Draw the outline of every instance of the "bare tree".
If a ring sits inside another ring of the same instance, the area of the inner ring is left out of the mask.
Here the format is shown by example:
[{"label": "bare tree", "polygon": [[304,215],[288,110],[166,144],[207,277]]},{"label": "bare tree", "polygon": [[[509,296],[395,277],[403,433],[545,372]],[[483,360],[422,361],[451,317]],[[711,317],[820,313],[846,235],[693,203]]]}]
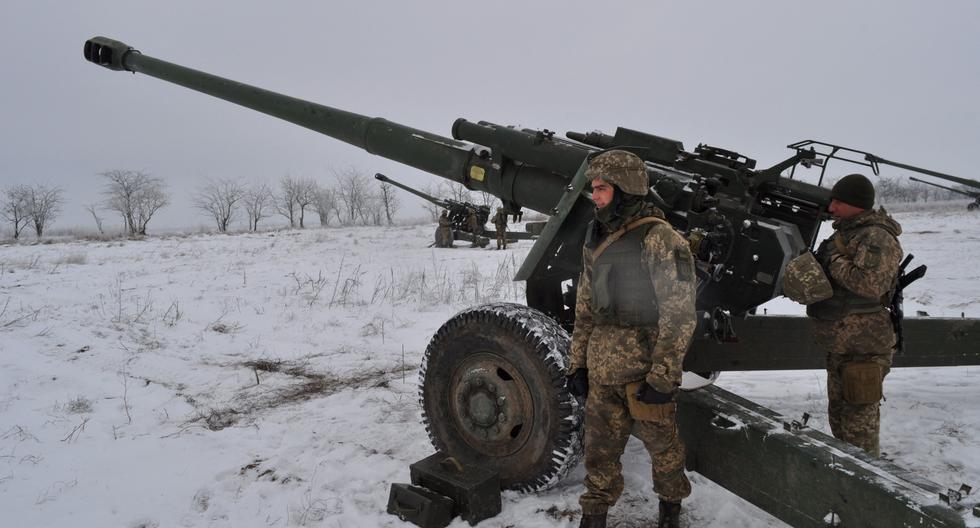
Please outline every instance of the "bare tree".
[{"label": "bare tree", "polygon": [[377,226],[381,225],[385,216],[380,193],[368,191],[364,197],[364,203],[359,212],[359,217],[362,225],[373,225]]},{"label": "bare tree", "polygon": [[146,235],[146,226],[155,213],[170,203],[170,198],[161,179],[140,171],[121,169],[114,169],[100,174],[109,180],[103,192],[105,199],[105,207],[120,214],[123,218],[127,234],[132,235]]},{"label": "bare tree", "polygon": [[321,226],[328,226],[330,223],[330,216],[335,214],[339,222],[341,220],[335,191],[328,187],[318,186],[316,192],[315,208],[320,219]]},{"label": "bare tree", "polygon": [[[443,209],[426,200],[422,205],[425,210],[429,213],[431,222],[437,222]],[[439,198],[440,196],[440,190],[430,183],[421,189],[423,193]]]},{"label": "bare tree", "polygon": [[366,177],[357,169],[352,167],[342,170],[334,170],[333,174],[337,181],[336,193],[339,201],[343,206],[343,211],[341,223],[347,225],[356,223],[360,218],[363,223],[369,194]]},{"label": "bare tree", "polygon": [[399,199],[395,192],[394,186],[386,182],[382,182],[380,185],[379,194],[380,201],[383,208],[388,226],[393,225],[393,219],[400,206]]},{"label": "bare tree", "polygon": [[104,235],[103,219],[98,213],[98,209],[96,204],[89,204],[85,205],[85,209],[91,214],[95,222],[100,235]]},{"label": "bare tree", "polygon": [[275,201],[276,211],[288,219],[291,228],[296,226],[296,212],[297,203],[296,198],[300,191],[300,181],[287,174],[280,179],[280,193]]},{"label": "bare tree", "polygon": [[477,194],[478,200],[476,205],[486,206],[492,211],[501,205],[500,201],[497,197],[490,193],[483,191],[479,191]]},{"label": "bare tree", "polygon": [[269,210],[273,204],[274,198],[272,190],[265,182],[255,182],[245,190],[243,200],[244,208],[248,217],[249,227],[249,231],[257,231],[257,227],[259,220],[268,216]]},{"label": "bare tree", "polygon": [[60,214],[64,201],[62,194],[62,189],[55,187],[51,187],[41,184],[36,184],[29,187],[29,194],[28,198],[31,221],[37,237],[41,238],[46,227]]},{"label": "bare tree", "polygon": [[460,202],[474,202],[474,201],[470,192],[466,187],[461,184],[443,180],[445,181],[440,182],[440,191],[439,196],[443,198],[449,199]]},{"label": "bare tree", "polygon": [[305,227],[304,218],[305,220],[305,210],[317,203],[317,190],[318,186],[314,180],[310,179],[301,179],[299,183],[298,191],[295,198],[299,214],[299,226],[301,229]]},{"label": "bare tree", "polygon": [[193,206],[209,215],[215,220],[219,232],[227,232],[229,224],[235,216],[240,202],[245,198],[245,188],[240,181],[226,178],[217,180],[207,179],[197,190],[192,199]]},{"label": "bare tree", "polygon": [[18,239],[22,231],[27,225],[31,219],[30,210],[30,187],[23,185],[14,185],[4,190],[2,197],[2,203],[0,203],[0,215],[13,225],[13,231],[14,239]]}]

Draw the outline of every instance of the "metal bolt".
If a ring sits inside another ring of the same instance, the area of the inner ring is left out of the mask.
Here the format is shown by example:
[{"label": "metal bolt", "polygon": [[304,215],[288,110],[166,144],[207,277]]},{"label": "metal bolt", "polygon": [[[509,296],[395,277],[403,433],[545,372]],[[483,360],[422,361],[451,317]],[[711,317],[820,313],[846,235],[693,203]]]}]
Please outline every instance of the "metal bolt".
[{"label": "metal bolt", "polygon": [[505,414],[501,413],[500,413],[497,418],[499,422],[504,422],[506,421],[506,417]]},{"label": "metal bolt", "polygon": [[755,263],[756,262],[759,260],[759,256],[757,254],[753,254],[752,259]]},{"label": "metal bolt", "polygon": [[502,396],[500,396],[497,400],[497,404],[498,406],[502,406],[504,405],[506,401],[506,397]]},{"label": "metal bolt", "polygon": [[491,384],[488,384],[487,388],[489,392],[493,393],[496,392],[496,388],[495,385]]},{"label": "metal bolt", "polygon": [[477,378],[474,383],[478,387],[483,385],[483,379],[481,378]]}]

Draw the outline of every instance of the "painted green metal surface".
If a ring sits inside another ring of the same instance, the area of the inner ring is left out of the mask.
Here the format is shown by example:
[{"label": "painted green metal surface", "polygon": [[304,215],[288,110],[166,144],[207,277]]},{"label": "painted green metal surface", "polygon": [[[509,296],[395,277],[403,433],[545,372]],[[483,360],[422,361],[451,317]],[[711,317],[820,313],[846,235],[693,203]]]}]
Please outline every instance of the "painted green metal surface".
[{"label": "painted green metal surface", "polygon": [[[799,316],[749,316],[733,322],[738,341],[722,343],[709,339],[695,340],[685,359],[684,368],[689,371],[700,372],[738,370],[775,370],[824,369],[826,351],[818,348],[813,342],[810,319]],[[929,367],[971,365],[980,365],[980,318],[945,318],[911,317],[904,320],[905,351],[894,355],[893,367]]]},{"label": "painted green metal surface", "polygon": [[843,527],[940,528],[979,526],[980,520],[972,516],[973,504],[961,504],[955,509],[942,501],[940,495],[948,492],[944,486],[918,477],[894,464],[870,457],[860,450],[817,431],[784,426],[784,417],[713,385],[704,389],[682,394],[679,400],[679,426],[688,448],[688,468],[701,474],[794,527],[805,528]]}]

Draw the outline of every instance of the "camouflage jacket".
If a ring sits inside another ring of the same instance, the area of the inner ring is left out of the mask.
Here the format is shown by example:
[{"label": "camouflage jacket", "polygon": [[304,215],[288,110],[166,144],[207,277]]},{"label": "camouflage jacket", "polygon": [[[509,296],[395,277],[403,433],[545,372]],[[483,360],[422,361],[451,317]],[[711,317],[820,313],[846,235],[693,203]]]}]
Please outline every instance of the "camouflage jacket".
[{"label": "camouflage jacket", "polygon": [[[606,385],[623,384],[644,379],[660,392],[671,393],[680,386],[683,359],[690,344],[696,324],[695,307],[696,283],[693,260],[688,243],[682,236],[667,224],[654,223],[642,240],[641,257],[645,266],[638,261],[636,273],[648,272],[656,298],[651,300],[659,315],[657,324],[652,326],[628,326],[597,324],[593,315],[592,300],[593,250],[586,246],[583,251],[583,269],[578,283],[575,320],[568,374],[579,368],[588,368],[590,382]],[[624,224],[648,216],[663,217],[663,213],[653,207],[644,209]],[[613,244],[628,243],[622,239]]]},{"label": "camouflage jacket", "polygon": [[500,213],[496,213],[490,222],[498,229],[506,229],[508,221],[507,220],[507,215]]},{"label": "camouflage jacket", "polygon": [[835,290],[844,290],[865,299],[881,301],[883,306],[889,301],[887,297],[894,287],[903,252],[897,238],[902,232],[900,225],[883,210],[867,210],[854,217],[835,221],[833,225],[835,233],[822,244],[817,253],[817,258],[825,270]]}]

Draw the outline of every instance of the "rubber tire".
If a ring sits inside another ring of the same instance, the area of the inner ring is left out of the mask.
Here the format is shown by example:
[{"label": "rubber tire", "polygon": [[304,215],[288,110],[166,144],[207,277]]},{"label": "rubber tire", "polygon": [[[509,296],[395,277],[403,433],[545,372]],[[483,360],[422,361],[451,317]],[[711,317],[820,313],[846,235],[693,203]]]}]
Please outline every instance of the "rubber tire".
[{"label": "rubber tire", "polygon": [[[526,492],[540,491],[554,486],[579,462],[582,453],[581,430],[584,419],[584,407],[565,389],[565,371],[570,341],[568,334],[558,323],[540,311],[519,304],[495,303],[464,310],[447,321],[432,338],[423,357],[420,374],[420,401],[423,422],[435,449],[457,458],[465,465],[471,464],[489,468],[499,473],[502,488]],[[474,354],[493,355],[515,367],[525,382],[533,403],[534,419],[527,422],[531,427],[526,440],[516,452],[502,456],[481,452],[465,441],[449,403],[452,396],[451,380],[458,366]]]}]

